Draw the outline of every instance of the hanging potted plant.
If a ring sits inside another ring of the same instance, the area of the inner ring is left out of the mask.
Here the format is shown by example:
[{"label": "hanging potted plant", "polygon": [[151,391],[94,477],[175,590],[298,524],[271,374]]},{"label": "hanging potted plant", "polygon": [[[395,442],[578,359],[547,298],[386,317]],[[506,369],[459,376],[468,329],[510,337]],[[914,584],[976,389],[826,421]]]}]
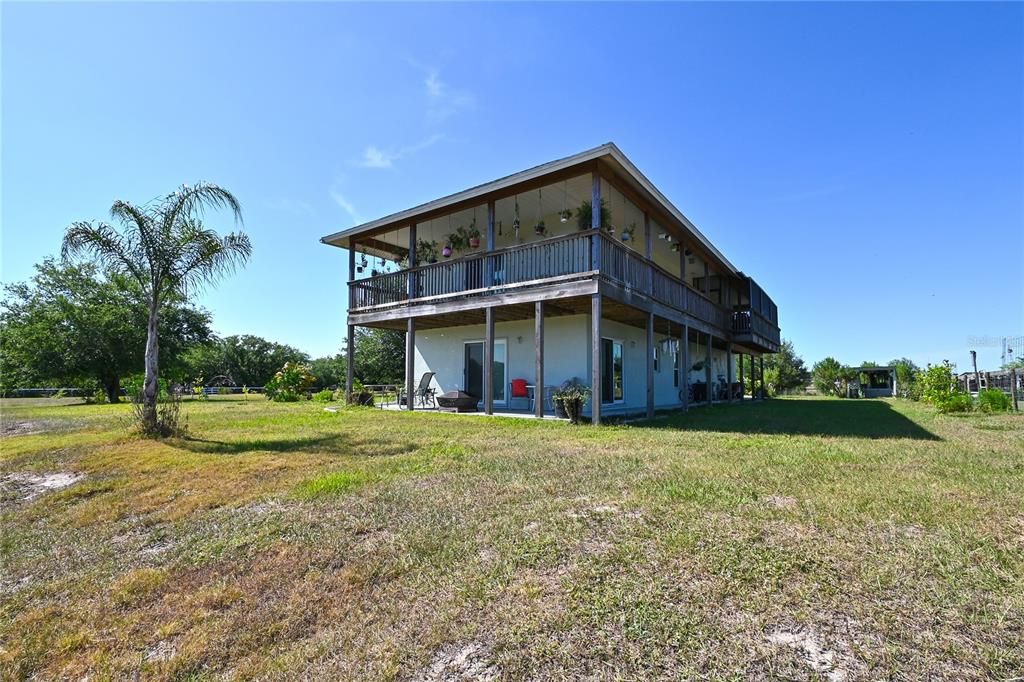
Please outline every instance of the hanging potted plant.
[{"label": "hanging potted plant", "polygon": [[467,239],[469,247],[475,249],[480,247],[480,232],[476,226],[475,217],[467,230]]},{"label": "hanging potted plant", "polygon": [[632,241],[636,228],[636,223],[632,221],[632,223],[622,230],[621,239],[624,242]]},{"label": "hanging potted plant", "polygon": [[534,227],[535,234],[539,236],[543,236],[546,231],[546,226],[543,218],[536,223]]},{"label": "hanging potted plant", "polygon": [[572,216],[572,210],[568,209],[564,209],[559,212],[559,218],[561,223],[566,223]]},{"label": "hanging potted plant", "polygon": [[445,258],[450,258],[453,252],[453,248],[450,243],[446,243],[442,250],[441,254]]}]

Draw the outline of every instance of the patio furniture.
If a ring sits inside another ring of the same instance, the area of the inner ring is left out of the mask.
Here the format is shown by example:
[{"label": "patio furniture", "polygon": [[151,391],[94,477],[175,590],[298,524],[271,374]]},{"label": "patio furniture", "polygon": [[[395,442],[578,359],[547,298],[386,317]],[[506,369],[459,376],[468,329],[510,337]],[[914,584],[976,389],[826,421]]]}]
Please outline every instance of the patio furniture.
[{"label": "patio furniture", "polygon": [[[554,411],[552,397],[556,387],[552,385],[547,385],[543,387],[542,396],[543,404],[545,411]],[[536,386],[529,384],[526,387],[528,391],[529,403],[529,409],[531,412],[535,409],[536,391]]]},{"label": "patio furniture", "polygon": [[[433,408],[436,407],[436,402],[435,389],[430,386],[432,380],[435,375],[435,372],[426,372],[422,375],[418,384],[413,393],[412,399],[417,406]],[[408,398],[403,387],[402,393],[398,398],[398,406],[405,405],[408,407]]]},{"label": "patio furniture", "polygon": [[519,378],[521,379],[513,379],[509,384],[509,400],[508,405],[510,409],[514,409],[511,401],[517,400],[521,400],[529,402],[530,396],[527,380]]},{"label": "patio furniture", "polygon": [[448,412],[473,412],[477,411],[478,398],[462,391],[451,391],[435,397],[440,410]]}]

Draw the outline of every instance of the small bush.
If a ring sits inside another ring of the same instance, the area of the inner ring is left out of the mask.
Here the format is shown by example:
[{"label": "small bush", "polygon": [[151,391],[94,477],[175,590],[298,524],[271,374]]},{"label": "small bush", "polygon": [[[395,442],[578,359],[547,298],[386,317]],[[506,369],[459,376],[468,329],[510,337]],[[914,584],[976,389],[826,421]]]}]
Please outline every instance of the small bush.
[{"label": "small bush", "polygon": [[988,413],[993,413],[1006,412],[1010,411],[1012,405],[1012,401],[1009,395],[997,389],[985,389],[978,394],[978,406],[981,411]]},{"label": "small bush", "polygon": [[313,400],[320,402],[332,402],[334,399],[334,394],[330,389],[325,389],[318,392],[313,395]]},{"label": "small bush", "polygon": [[578,424],[582,416],[583,406],[591,395],[591,391],[589,387],[575,380],[571,380],[555,391],[552,395],[552,402],[562,410],[573,424]]},{"label": "small bush", "polygon": [[291,402],[298,401],[315,380],[308,365],[300,363],[287,362],[264,387],[267,398],[276,402]]},{"label": "small bush", "polygon": [[181,400],[178,395],[171,393],[159,398],[157,405],[157,417],[155,425],[149,425],[143,417],[143,404],[141,400],[132,400],[132,423],[142,436],[149,438],[181,437],[188,434],[187,420],[181,412]]},{"label": "small bush", "polygon": [[108,403],[108,398],[105,390],[101,388],[94,391],[91,396],[86,396],[86,401],[87,403],[100,405]]},{"label": "small bush", "polygon": [[219,395],[230,395],[231,391],[230,387],[226,386],[220,386],[222,387],[218,387],[218,391],[217,391]]},{"label": "small bush", "polygon": [[944,396],[933,400],[939,412],[944,414],[955,413],[966,413],[971,412],[975,407],[970,395],[960,392],[952,392]]}]

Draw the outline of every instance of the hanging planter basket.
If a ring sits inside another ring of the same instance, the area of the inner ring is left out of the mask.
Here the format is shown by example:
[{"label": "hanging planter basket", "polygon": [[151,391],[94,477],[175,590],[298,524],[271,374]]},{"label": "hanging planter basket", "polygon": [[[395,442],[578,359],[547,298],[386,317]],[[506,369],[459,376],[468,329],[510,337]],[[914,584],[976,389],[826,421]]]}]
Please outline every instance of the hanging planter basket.
[{"label": "hanging planter basket", "polygon": [[453,250],[450,245],[445,245],[442,250],[442,256],[446,258],[452,257]]},{"label": "hanging planter basket", "polygon": [[542,219],[534,227],[535,234],[539,236],[543,236],[546,232],[546,227],[545,223]]}]

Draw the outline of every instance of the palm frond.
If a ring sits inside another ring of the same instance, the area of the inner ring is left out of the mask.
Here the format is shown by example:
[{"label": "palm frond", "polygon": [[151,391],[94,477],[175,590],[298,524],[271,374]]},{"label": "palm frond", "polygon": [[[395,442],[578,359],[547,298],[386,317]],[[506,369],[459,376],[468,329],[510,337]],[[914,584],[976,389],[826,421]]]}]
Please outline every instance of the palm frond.
[{"label": "palm frond", "polygon": [[64,260],[70,260],[79,256],[90,256],[110,267],[126,272],[144,286],[148,282],[138,263],[137,246],[129,235],[123,235],[106,223],[93,224],[86,221],[77,221],[67,228],[61,247],[61,255]]},{"label": "palm frond", "polygon": [[173,229],[181,220],[201,217],[207,209],[220,209],[227,208],[231,210],[236,224],[242,222],[241,206],[237,199],[226,189],[212,183],[200,182],[193,185],[183,185],[165,199],[161,212],[163,216],[164,229],[168,231]]},{"label": "palm frond", "polygon": [[198,219],[184,223],[178,233],[180,257],[176,258],[168,279],[180,290],[192,289],[213,283],[222,276],[234,271],[237,267],[246,263],[251,255],[251,244],[245,233],[231,233],[221,237],[215,231],[206,229]]}]

